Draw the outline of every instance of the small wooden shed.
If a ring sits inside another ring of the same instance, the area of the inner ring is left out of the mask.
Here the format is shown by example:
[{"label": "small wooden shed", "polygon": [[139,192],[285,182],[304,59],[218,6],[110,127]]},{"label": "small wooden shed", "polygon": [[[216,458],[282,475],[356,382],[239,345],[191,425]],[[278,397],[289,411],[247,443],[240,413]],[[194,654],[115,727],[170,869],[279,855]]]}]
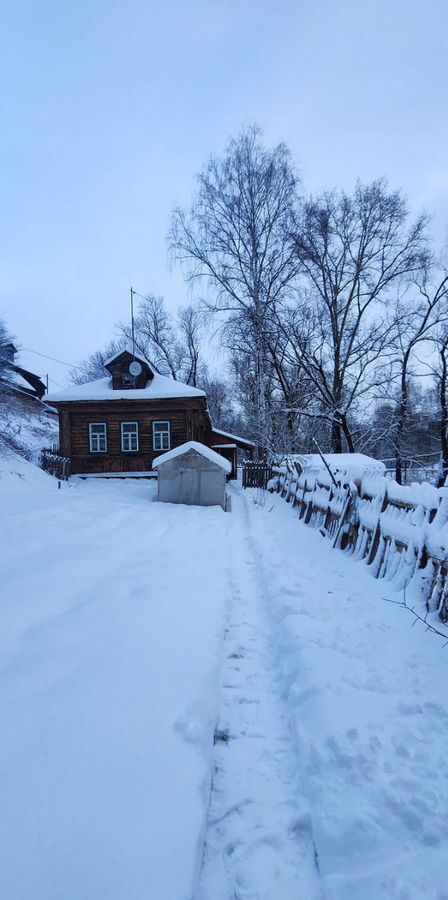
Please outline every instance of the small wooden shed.
[{"label": "small wooden shed", "polygon": [[206,445],[193,441],[189,441],[158,457],[153,461],[153,466],[158,472],[158,501],[203,506],[220,505],[224,510],[226,507],[226,486],[227,476],[231,473],[232,463]]}]

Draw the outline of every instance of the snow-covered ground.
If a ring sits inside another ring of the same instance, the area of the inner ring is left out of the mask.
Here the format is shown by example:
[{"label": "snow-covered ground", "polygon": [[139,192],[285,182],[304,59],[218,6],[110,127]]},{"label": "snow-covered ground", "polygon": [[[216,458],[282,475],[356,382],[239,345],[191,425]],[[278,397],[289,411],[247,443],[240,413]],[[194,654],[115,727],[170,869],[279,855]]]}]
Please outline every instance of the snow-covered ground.
[{"label": "snow-covered ground", "polygon": [[384,601],[388,587],[372,578],[365,565],[331,549],[319,533],[305,527],[279,495],[267,495],[259,506],[257,492],[233,488],[232,513],[154,503],[155,486],[145,481],[87,481],[57,488],[57,482],[24,461],[0,461],[0,660],[0,718],[0,896],[12,900],[283,900],[448,900],[445,871],[448,812],[446,653],[439,638],[412,624],[405,611]]},{"label": "snow-covered ground", "polygon": [[217,692],[227,595],[226,546],[230,517],[219,508],[177,508],[152,502],[156,486],[148,482],[84,482],[57,490],[57,482],[24,461],[0,460],[1,557],[0,700],[0,897],[10,900],[162,900],[192,898],[201,858],[202,836],[209,793],[210,759],[218,701]]},{"label": "snow-covered ground", "polygon": [[48,408],[37,400],[20,394],[5,393],[0,391],[0,455],[6,452],[6,448],[13,449],[18,453],[38,463],[42,448],[59,443],[59,431],[57,415],[50,412]]}]

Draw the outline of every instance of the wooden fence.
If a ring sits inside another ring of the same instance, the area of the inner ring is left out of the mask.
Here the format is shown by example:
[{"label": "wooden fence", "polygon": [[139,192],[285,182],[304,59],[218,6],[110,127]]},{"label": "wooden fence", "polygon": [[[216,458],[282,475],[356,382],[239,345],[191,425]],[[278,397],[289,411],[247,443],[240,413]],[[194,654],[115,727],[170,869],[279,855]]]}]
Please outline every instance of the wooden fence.
[{"label": "wooden fence", "polygon": [[242,479],[242,484],[243,488],[248,488],[253,487],[266,489],[268,483],[272,475],[272,467],[268,464],[264,462],[251,461],[247,461],[243,464]]},{"label": "wooden fence", "polygon": [[71,473],[71,459],[60,456],[54,449],[44,448],[41,453],[40,464],[41,468],[48,473],[54,476],[59,480],[68,480]]},{"label": "wooden fence", "polygon": [[402,486],[383,476],[367,476],[355,483],[347,479],[333,484],[329,475],[323,472],[299,472],[293,467],[275,467],[267,489],[280,493],[283,498],[295,507],[304,523],[318,529],[337,547],[352,555],[356,559],[365,561],[374,577],[388,579],[398,590],[408,589],[425,600],[428,612],[437,612],[443,622],[448,622],[448,488],[436,488],[428,484],[417,484]]}]

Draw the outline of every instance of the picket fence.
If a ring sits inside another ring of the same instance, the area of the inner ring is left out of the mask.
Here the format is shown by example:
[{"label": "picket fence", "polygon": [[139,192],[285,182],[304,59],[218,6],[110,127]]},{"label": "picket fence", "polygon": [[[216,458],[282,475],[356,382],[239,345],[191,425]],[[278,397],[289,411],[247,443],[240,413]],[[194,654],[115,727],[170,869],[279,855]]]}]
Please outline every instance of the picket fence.
[{"label": "picket fence", "polygon": [[365,560],[374,577],[387,579],[398,589],[408,591],[424,599],[428,612],[437,612],[443,622],[448,622],[448,488],[436,488],[428,484],[415,484],[402,486],[382,475],[367,475],[356,481],[338,478],[335,485],[328,473],[300,471],[293,465],[275,467],[267,489],[280,493],[283,498],[297,508],[300,518],[308,525],[317,529],[337,547],[350,554],[357,560]]}]

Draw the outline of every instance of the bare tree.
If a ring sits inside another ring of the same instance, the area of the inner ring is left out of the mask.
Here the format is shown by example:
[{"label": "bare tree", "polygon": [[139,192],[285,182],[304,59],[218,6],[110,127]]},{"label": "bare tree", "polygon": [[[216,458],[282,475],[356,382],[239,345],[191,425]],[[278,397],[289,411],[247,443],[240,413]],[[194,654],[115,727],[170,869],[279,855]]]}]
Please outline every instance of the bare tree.
[{"label": "bare tree", "polygon": [[207,303],[209,310],[224,314],[225,321],[240,324],[240,329],[249,335],[255,368],[256,388],[256,412],[255,433],[260,444],[264,443],[266,416],[266,374],[269,351],[266,339],[272,324],[272,313],[288,296],[299,267],[299,261],[291,243],[291,233],[297,193],[297,178],[292,166],[289,152],[283,143],[270,150],[262,146],[260,129],[252,127],[243,130],[237,138],[231,140],[222,158],[212,157],[198,177],[198,190],[188,213],[179,208],[174,211],[169,239],[173,257],[186,265],[189,278],[204,280],[210,289]]},{"label": "bare tree", "polygon": [[294,243],[302,274],[301,301],[291,312],[288,326],[293,354],[300,362],[315,388],[315,394],[331,428],[331,450],[342,452],[344,437],[349,452],[355,449],[349,421],[351,410],[385,375],[379,372],[390,346],[393,324],[386,316],[387,304],[398,284],[415,276],[427,262],[426,218],[421,216],[409,228],[407,205],[399,191],[390,192],[386,181],[380,180],[366,186],[358,183],[352,196],[342,193],[328,192],[305,203],[297,223]]},{"label": "bare tree", "polygon": [[105,362],[115,354],[126,348],[126,342],[124,338],[112,339],[102,350],[95,351],[74,370],[69,375],[71,381],[76,384],[80,384],[104,378],[107,374],[104,367]]},{"label": "bare tree", "polygon": [[[198,382],[198,376],[201,364],[200,346],[203,335],[204,322],[202,313],[191,306],[180,307],[175,317],[168,309],[162,296],[149,295],[141,300],[135,320],[135,345],[138,351],[162,373],[195,386]],[[128,344],[132,341],[131,325],[123,322],[119,327],[119,331]]]},{"label": "bare tree", "polygon": [[201,344],[204,334],[204,317],[200,310],[191,306],[180,307],[178,311],[178,326],[184,351],[184,380],[186,383],[196,387],[198,384],[198,380],[201,367]]},{"label": "bare tree", "polygon": [[395,449],[395,476],[398,483],[402,484],[403,474],[403,440],[409,412],[409,383],[412,373],[412,364],[415,360],[415,352],[420,346],[434,338],[436,328],[444,329],[448,323],[448,273],[444,273],[437,284],[431,283],[429,269],[418,284],[418,293],[409,298],[407,294],[398,307],[396,316],[397,328],[396,343],[399,355],[399,398],[396,410]]}]

